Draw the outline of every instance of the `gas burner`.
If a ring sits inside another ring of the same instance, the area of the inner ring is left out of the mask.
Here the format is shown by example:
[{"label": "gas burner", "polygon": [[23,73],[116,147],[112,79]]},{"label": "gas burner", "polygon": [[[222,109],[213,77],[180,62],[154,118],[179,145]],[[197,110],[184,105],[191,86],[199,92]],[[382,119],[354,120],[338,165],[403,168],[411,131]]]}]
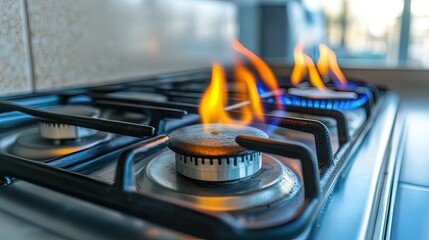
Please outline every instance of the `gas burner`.
[{"label": "gas burner", "polygon": [[[39,121],[39,129],[32,128],[16,133],[12,133],[4,137],[0,145],[1,148],[14,155],[34,160],[49,160],[85,149],[89,148],[107,140],[111,139],[111,134],[95,130],[71,125],[45,121]],[[67,115],[78,115],[95,118],[100,116],[100,109],[82,105],[67,105],[51,109],[46,111]]]},{"label": "gas burner", "polygon": [[296,194],[301,187],[300,181],[296,173],[274,157],[240,147],[235,141],[235,137],[239,135],[249,135],[262,138],[268,138],[266,133],[258,129],[250,127],[226,124],[206,124],[204,125],[193,125],[176,130],[169,135],[170,139],[169,148],[174,151],[166,150],[147,165],[143,170],[138,173],[137,190],[144,192],[148,192],[174,198],[192,205],[197,208],[214,211],[229,211],[244,210],[257,207],[266,207],[280,200]]},{"label": "gas burner", "polygon": [[267,134],[260,130],[252,127],[224,124],[205,124],[203,125],[195,125],[182,128],[175,131],[169,135],[170,139],[169,147],[175,152],[176,166],[177,171],[183,175],[193,179],[208,181],[229,181],[238,179],[249,176],[257,172],[261,167],[262,154],[259,152],[249,151],[239,146],[235,141],[236,135],[248,135],[265,138],[269,138]]},{"label": "gas burner", "polygon": [[[44,121],[39,122],[40,136],[46,139],[57,140],[62,140],[79,139],[87,137],[94,136],[98,131],[91,129],[79,127],[71,125],[52,122]],[[48,111],[55,113],[69,115],[78,115],[82,116],[98,118],[100,115],[100,110],[96,108],[87,106],[75,105],[70,105],[68,106],[62,106]]]},{"label": "gas burner", "polygon": [[371,92],[367,89],[359,87],[355,87],[351,90],[345,90],[343,91],[331,89],[323,90],[319,90],[315,88],[309,87],[305,87],[303,88],[289,88],[288,93],[283,97],[283,101],[286,105],[293,106],[315,108],[327,109],[344,110],[349,110],[358,108],[362,106],[367,103],[371,96]]}]

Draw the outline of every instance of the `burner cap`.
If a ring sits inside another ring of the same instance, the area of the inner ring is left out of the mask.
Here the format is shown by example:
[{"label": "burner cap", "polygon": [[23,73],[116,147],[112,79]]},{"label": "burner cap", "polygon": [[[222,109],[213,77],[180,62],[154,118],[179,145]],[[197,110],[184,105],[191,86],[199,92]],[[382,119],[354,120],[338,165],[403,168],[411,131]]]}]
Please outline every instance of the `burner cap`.
[{"label": "burner cap", "polygon": [[170,140],[169,148],[176,153],[176,170],[183,175],[194,179],[206,181],[227,181],[234,180],[249,176],[257,172],[261,167],[262,153],[248,150],[238,145],[235,140],[236,135],[248,135],[257,137],[268,138],[267,134],[260,130],[252,127],[229,124],[201,124],[181,128],[169,134]]},{"label": "burner cap", "polygon": [[289,94],[292,95],[305,98],[316,99],[355,99],[359,96],[354,92],[344,91],[339,91],[328,89],[324,90],[320,90],[316,88],[312,87],[307,87],[309,88],[289,88],[288,91]]},{"label": "burner cap", "polygon": [[[73,125],[43,121],[39,122],[40,134],[43,138],[55,140],[78,139],[95,135],[98,131],[96,130],[74,126]],[[100,110],[96,108],[88,106],[78,105],[69,105],[67,106],[62,106],[54,109],[46,110],[55,113],[69,115],[77,115],[96,118],[100,116]]]}]

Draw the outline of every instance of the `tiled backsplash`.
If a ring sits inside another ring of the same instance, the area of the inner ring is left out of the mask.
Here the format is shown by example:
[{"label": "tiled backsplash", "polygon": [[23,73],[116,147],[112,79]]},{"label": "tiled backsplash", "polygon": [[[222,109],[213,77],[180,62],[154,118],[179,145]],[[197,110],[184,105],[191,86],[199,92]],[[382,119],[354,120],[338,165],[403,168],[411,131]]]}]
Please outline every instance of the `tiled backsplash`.
[{"label": "tiled backsplash", "polygon": [[105,83],[164,73],[207,67],[214,61],[226,62],[232,60],[231,42],[235,35],[235,6],[229,2],[219,1],[185,0],[61,0],[2,0],[0,4],[0,95],[5,95]]},{"label": "tiled backsplash", "polygon": [[23,26],[20,2],[15,0],[2,0],[0,3],[0,95],[27,92],[31,91],[31,82],[27,73],[28,64],[27,63],[25,46],[23,40]]}]

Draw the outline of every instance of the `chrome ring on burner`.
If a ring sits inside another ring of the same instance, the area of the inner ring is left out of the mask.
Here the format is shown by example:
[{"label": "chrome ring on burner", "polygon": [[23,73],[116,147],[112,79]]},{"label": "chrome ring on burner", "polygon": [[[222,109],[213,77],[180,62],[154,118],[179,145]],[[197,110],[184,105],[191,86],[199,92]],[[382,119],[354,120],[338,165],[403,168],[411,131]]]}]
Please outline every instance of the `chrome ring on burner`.
[{"label": "chrome ring on burner", "polygon": [[229,181],[238,179],[252,175],[258,171],[261,167],[262,152],[249,152],[245,154],[227,157],[196,157],[188,156],[176,153],[176,170],[183,175],[195,179],[206,181]]},{"label": "chrome ring on burner", "polygon": [[141,171],[137,175],[137,190],[141,192],[152,194],[156,194],[190,204],[194,207],[201,209],[212,211],[236,211],[259,207],[266,207],[280,200],[297,194],[302,188],[298,175],[292,170],[286,166],[273,156],[262,154],[262,164],[261,169],[250,177],[240,179],[235,181],[219,182],[196,181],[176,173],[176,163],[170,159],[174,158],[174,153],[170,151],[166,151],[155,158]]}]

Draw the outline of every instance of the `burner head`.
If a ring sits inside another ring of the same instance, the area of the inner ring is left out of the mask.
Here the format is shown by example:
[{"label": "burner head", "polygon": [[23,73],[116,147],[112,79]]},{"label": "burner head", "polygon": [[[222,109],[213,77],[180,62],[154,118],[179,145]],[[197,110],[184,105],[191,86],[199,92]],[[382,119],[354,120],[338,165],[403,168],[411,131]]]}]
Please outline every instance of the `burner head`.
[{"label": "burner head", "polygon": [[186,127],[176,130],[169,135],[170,139],[169,148],[176,153],[176,170],[183,175],[194,179],[206,181],[229,181],[238,179],[249,176],[257,172],[261,167],[262,153],[248,150],[238,145],[234,138],[239,135],[248,135],[257,137],[268,138],[266,133],[258,129],[251,127],[228,124],[201,124]]},{"label": "burner head", "polygon": [[324,90],[320,90],[316,88],[308,87],[310,88],[289,88],[288,91],[289,94],[292,95],[305,98],[314,99],[348,99],[352,100],[357,99],[358,95],[356,93],[348,91],[339,91],[328,89]]},{"label": "burner head", "polygon": [[341,91],[333,89],[319,90],[315,88],[311,87],[305,88],[289,88],[283,99],[284,103],[289,106],[293,106],[315,108],[325,109],[346,110],[352,110],[361,107],[367,103],[370,98],[372,94],[370,90],[362,87],[354,87],[348,90]]},{"label": "burner head", "polygon": [[[41,121],[39,124],[40,130],[40,135],[44,138],[53,140],[57,140],[78,139],[92,136],[97,134],[98,130],[89,129],[71,125],[45,121]],[[100,110],[96,108],[88,106],[76,105],[69,105],[67,106],[63,106],[53,109],[47,111],[51,111],[50,112],[68,115],[77,115],[96,118],[100,116]]]}]

